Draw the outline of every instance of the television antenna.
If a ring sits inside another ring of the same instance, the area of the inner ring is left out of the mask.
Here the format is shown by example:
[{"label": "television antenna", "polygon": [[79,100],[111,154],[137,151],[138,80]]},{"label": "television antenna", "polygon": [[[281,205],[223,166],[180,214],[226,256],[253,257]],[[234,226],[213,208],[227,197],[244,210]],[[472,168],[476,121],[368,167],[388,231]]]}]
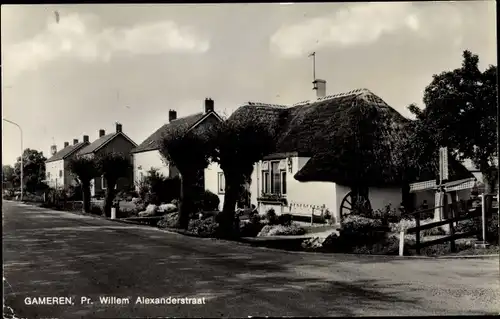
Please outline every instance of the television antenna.
[{"label": "television antenna", "polygon": [[316,79],[316,64],[315,62],[316,52],[312,52],[312,53],[308,55],[308,57],[312,57],[313,68],[312,72],[313,70],[313,81],[317,80]]}]

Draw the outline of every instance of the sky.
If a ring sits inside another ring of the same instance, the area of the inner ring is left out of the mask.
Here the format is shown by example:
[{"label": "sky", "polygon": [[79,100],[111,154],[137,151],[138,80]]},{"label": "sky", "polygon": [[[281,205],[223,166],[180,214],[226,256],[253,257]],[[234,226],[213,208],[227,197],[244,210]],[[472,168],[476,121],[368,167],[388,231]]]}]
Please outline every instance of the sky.
[{"label": "sky", "polygon": [[[124,133],[139,144],[168,120],[168,109],[175,109],[180,117],[203,111],[204,98],[214,99],[216,111],[227,116],[246,101],[282,104],[290,104],[313,98],[311,52],[316,52],[316,77],[326,80],[327,95],[366,87],[406,117],[410,115],[406,107],[413,102],[422,107],[423,89],[431,82],[433,74],[460,67],[462,51],[467,49],[479,55],[481,69],[497,62],[495,1],[456,1],[452,2],[337,3],[195,4],[174,5],[100,4],[46,5],[1,5],[2,117],[22,126],[24,148],[38,149],[48,156],[52,143],[60,150],[64,143],[89,135],[91,141],[97,139],[99,129],[114,132],[116,121],[122,123]],[[21,152],[20,131],[13,125],[2,120],[2,164],[13,164]]]}]

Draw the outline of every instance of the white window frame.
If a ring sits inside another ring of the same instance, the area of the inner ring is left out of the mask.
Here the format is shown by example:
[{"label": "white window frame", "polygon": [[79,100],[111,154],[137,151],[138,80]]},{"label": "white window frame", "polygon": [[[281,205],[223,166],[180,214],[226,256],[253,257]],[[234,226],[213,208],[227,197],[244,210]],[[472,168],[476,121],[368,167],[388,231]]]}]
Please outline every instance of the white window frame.
[{"label": "white window frame", "polygon": [[222,194],[221,195],[225,194],[225,177],[223,172],[218,172],[217,175],[217,184],[218,194]]},{"label": "white window frame", "polygon": [[102,189],[104,190],[108,188],[106,186],[105,188],[104,182],[105,184],[105,179],[103,175],[101,177],[101,189]]},{"label": "white window frame", "polygon": [[[262,189],[264,194],[273,195],[277,195],[286,196],[287,189],[283,192],[283,181],[287,182],[286,179],[286,173],[287,175],[286,169],[280,169],[279,167],[281,160],[273,160],[268,162],[269,164],[269,170],[262,170]],[[274,181],[274,176],[272,168],[274,163],[278,163],[279,179],[279,189],[273,192],[271,191],[273,187]]]}]

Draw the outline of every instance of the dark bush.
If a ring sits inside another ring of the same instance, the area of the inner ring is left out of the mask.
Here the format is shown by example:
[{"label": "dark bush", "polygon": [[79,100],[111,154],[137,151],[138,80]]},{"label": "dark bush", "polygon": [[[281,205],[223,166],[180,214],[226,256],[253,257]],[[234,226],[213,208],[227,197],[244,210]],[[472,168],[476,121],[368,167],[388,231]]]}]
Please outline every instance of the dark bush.
[{"label": "dark bush", "polygon": [[68,187],[67,194],[68,200],[75,201],[81,201],[83,193],[82,192],[82,188],[80,184],[74,186],[72,185]]},{"label": "dark bush", "polygon": [[350,253],[364,249],[370,249],[376,244],[381,245],[387,238],[390,232],[390,228],[383,225],[382,220],[368,218],[354,215],[349,215],[344,218],[341,228],[339,231],[339,236],[336,235],[332,235],[327,238],[323,244],[326,249],[337,252]]},{"label": "dark bush", "polygon": [[278,221],[279,225],[288,226],[290,226],[292,222],[292,215],[290,214],[283,214],[278,217]]},{"label": "dark bush", "polygon": [[215,194],[208,190],[205,190],[203,196],[203,203],[202,210],[207,211],[214,211],[219,210],[220,201],[219,197]]},{"label": "dark bush", "polygon": [[177,226],[178,214],[179,213],[175,212],[173,213],[172,213],[164,215],[163,219],[158,222],[157,227],[162,228],[174,228]]},{"label": "dark bush", "polygon": [[90,212],[91,214],[96,215],[103,215],[103,211],[104,211],[102,206],[94,203],[91,203]]},{"label": "dark bush", "polygon": [[252,214],[249,219],[248,221],[242,221],[241,220],[239,230],[241,238],[242,237],[255,237],[262,229],[265,225],[266,224],[262,223],[259,214]]},{"label": "dark bush", "polygon": [[210,218],[202,219],[196,219],[190,220],[188,227],[188,231],[189,231],[200,236],[201,237],[212,237],[216,236],[219,224],[216,222],[214,217],[208,217]]},{"label": "dark bush", "polygon": [[278,219],[277,214],[276,214],[274,209],[272,208],[266,212],[266,218],[269,226],[270,225],[277,225],[278,223]]}]

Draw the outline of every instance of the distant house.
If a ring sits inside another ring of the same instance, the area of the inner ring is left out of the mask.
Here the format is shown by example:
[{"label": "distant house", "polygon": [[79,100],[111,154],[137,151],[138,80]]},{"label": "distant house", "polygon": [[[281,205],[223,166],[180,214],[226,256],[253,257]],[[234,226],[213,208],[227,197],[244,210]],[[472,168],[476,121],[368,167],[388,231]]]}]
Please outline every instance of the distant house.
[{"label": "distant house", "polygon": [[[403,201],[410,201],[411,194],[403,190],[402,173],[398,162],[400,158],[397,145],[406,137],[405,125],[409,121],[366,88],[327,96],[325,92],[325,81],[317,80],[320,86],[316,100],[300,102],[291,106],[248,102],[239,108],[229,117],[228,121],[232,120],[265,123],[274,136],[275,150],[256,163],[251,178],[251,183],[248,187],[252,204],[256,204],[261,215],[271,208],[279,214],[287,213],[309,216],[313,213],[318,215],[327,209],[338,222],[342,215],[352,212],[353,195],[352,187],[356,185],[364,185],[365,189],[359,191],[367,192],[372,210],[383,209],[389,204],[394,208],[398,208]],[[223,202],[225,184],[223,171],[218,167],[209,172],[211,176],[207,178],[206,188],[216,192]],[[450,180],[464,178],[451,172]]]},{"label": "distant house", "polygon": [[[131,157],[130,151],[138,145],[124,133],[122,129],[122,124],[116,122],[116,129],[114,133],[105,134],[105,130],[101,129],[99,131],[99,138],[78,151],[77,154],[80,156],[95,156],[101,154],[113,152],[121,153]],[[106,188],[106,180],[102,177],[96,178],[92,181],[91,192],[92,196],[95,196],[103,192]],[[118,180],[116,188],[119,189],[126,189],[132,186],[133,176],[132,168],[127,177],[124,177]]]},{"label": "distant house", "polygon": [[159,151],[163,137],[168,135],[180,129],[187,132],[194,130],[198,133],[202,133],[204,129],[215,123],[222,121],[221,117],[214,111],[214,101],[211,99],[205,99],[204,112],[197,113],[180,118],[177,118],[177,113],[174,109],[169,111],[169,122],[158,129],[133,150],[134,180],[136,182],[141,181],[151,169],[156,169],[166,177],[172,177],[179,174],[175,167],[166,161]]},{"label": "distant house", "polygon": [[77,140],[79,139],[74,139],[72,145],[69,145],[69,142],[65,142],[63,149],[57,152],[57,148],[54,144],[51,149],[52,155],[45,163],[46,181],[50,188],[66,188],[77,183],[76,182],[74,177],[68,168],[69,160],[80,150],[89,144],[89,137],[84,134],[82,143]]}]

